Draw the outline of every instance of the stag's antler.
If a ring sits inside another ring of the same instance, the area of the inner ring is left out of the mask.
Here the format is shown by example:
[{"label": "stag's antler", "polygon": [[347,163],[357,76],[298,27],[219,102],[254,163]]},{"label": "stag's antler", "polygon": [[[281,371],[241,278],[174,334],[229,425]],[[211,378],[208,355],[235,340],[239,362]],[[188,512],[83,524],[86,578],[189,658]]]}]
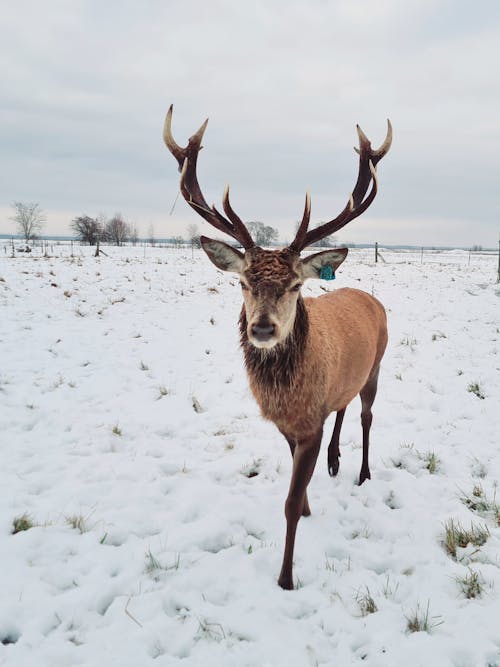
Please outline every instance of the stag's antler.
[{"label": "stag's antler", "polygon": [[208,205],[201,191],[197,177],[196,170],[198,154],[202,147],[201,142],[208,123],[208,119],[204,122],[197,132],[189,138],[188,145],[184,148],[180,147],[173,138],[171,131],[171,124],[173,105],[171,105],[167,113],[164,126],[163,138],[167,147],[177,160],[181,174],[180,183],[180,189],[187,203],[208,222],[219,230],[231,236],[240,243],[247,250],[255,245],[247,229],[242,221],[232,208],[229,199],[229,186],[226,186],[223,197],[223,208],[229,220],[219,213],[215,207]]},{"label": "stag's antler", "polygon": [[[310,201],[309,192],[306,196],[306,202],[303,217],[295,238],[289,247],[294,251],[299,252],[306,247],[342,228],[365,211],[373,201],[377,193],[378,184],[375,166],[386,154],[389,150],[392,142],[392,127],[389,119],[386,138],[378,150],[372,149],[369,140],[357,124],[357,129],[359,140],[359,148],[354,149],[360,155],[359,164],[359,171],[356,184],[347,204],[341,213],[334,219],[308,231],[310,216]],[[368,196],[364,198],[372,179],[373,183]]]}]

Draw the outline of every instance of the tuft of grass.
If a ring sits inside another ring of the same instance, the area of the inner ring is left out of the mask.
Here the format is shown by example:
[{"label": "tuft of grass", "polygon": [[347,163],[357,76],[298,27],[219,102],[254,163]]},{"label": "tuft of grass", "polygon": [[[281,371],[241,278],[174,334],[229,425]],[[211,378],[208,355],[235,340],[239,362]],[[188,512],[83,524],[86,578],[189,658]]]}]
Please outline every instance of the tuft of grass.
[{"label": "tuft of grass", "polygon": [[418,342],[416,338],[412,336],[406,336],[401,339],[400,344],[400,345],[409,347],[411,351],[415,351],[414,350]]},{"label": "tuft of grass", "polygon": [[399,583],[398,582],[393,586],[391,585],[390,580],[390,575],[388,574],[387,573],[386,580],[383,587],[382,592],[385,598],[388,599],[393,597],[397,591],[399,587]]},{"label": "tuft of grass", "polygon": [[192,398],[192,406],[195,412],[198,413],[198,414],[203,412],[203,409],[200,403],[197,398],[194,395],[190,398]]},{"label": "tuft of grass", "polygon": [[468,599],[473,599],[481,597],[484,591],[484,581],[480,573],[476,572],[469,568],[468,574],[461,577],[456,577],[456,581],[462,594]]},{"label": "tuft of grass", "polygon": [[434,452],[430,451],[421,455],[422,460],[424,460],[426,464],[426,467],[430,474],[436,474],[440,466],[441,462],[439,458]]},{"label": "tuft of grass", "polygon": [[485,544],[491,534],[486,526],[479,526],[472,523],[469,530],[465,529],[460,523],[451,519],[443,525],[445,530],[443,543],[447,552],[452,558],[456,559],[457,555],[457,549],[466,547],[470,544],[479,547]]},{"label": "tuft of grass", "polygon": [[368,587],[366,587],[366,591],[362,593],[358,591],[356,595],[356,601],[359,607],[361,614],[363,617],[374,613],[378,611],[378,608],[376,604],[374,599],[370,593]]},{"label": "tuft of grass", "polygon": [[159,400],[165,396],[169,395],[170,394],[170,390],[166,387],[163,385],[161,385],[158,387],[159,395],[157,399],[158,400]]},{"label": "tuft of grass", "polygon": [[485,464],[476,457],[472,457],[471,473],[473,477],[480,478],[484,478],[488,475],[488,470]]},{"label": "tuft of grass", "polygon": [[173,563],[169,565],[161,563],[155,555],[151,552],[150,548],[146,553],[146,561],[145,572],[151,575],[154,579],[158,579],[161,572],[166,572],[170,570],[178,570],[180,565],[180,553],[176,554]]},{"label": "tuft of grass", "polygon": [[210,622],[206,619],[202,619],[198,618],[199,627],[198,630],[198,636],[206,639],[214,641],[219,642],[226,639],[226,635],[223,627],[220,623],[214,622]]},{"label": "tuft of grass", "polygon": [[478,483],[473,486],[472,491],[468,493],[461,491],[460,500],[472,511],[482,515],[487,515],[492,517],[499,526],[500,524],[500,507],[496,501],[496,490],[492,498],[488,498],[481,484]]},{"label": "tuft of grass", "polygon": [[120,436],[122,436],[122,431],[118,424],[115,424],[112,429],[113,434]]},{"label": "tuft of grass", "polygon": [[163,569],[163,567],[159,561],[149,549],[146,553],[146,563],[145,570],[147,574],[150,574]]},{"label": "tuft of grass", "polygon": [[477,382],[470,382],[467,388],[468,393],[472,393],[481,399],[485,399],[485,396],[482,389],[481,388],[480,384]]},{"label": "tuft of grass", "polygon": [[149,366],[141,360],[139,366],[140,370],[143,371],[147,371],[149,370]]},{"label": "tuft of grass", "polygon": [[23,513],[22,515],[13,519],[12,525],[12,529],[11,533],[14,534],[21,532],[26,531],[34,527],[35,524],[33,523],[32,519],[29,514]]},{"label": "tuft of grass", "polygon": [[65,521],[69,526],[83,534],[89,530],[87,523],[87,519],[81,515],[70,515],[65,517]]},{"label": "tuft of grass", "polygon": [[419,603],[417,603],[415,610],[405,617],[407,621],[407,633],[422,632],[430,633],[432,629],[444,623],[444,621],[433,620],[440,617],[429,617],[429,600],[428,602],[425,611],[421,611]]}]

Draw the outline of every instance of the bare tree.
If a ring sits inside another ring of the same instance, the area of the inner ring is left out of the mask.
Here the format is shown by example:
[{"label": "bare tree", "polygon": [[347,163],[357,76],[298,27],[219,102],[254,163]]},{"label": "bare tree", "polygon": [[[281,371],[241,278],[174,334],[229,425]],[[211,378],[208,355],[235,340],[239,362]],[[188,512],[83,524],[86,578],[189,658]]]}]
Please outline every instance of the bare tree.
[{"label": "bare tree", "polygon": [[105,228],[106,236],[106,240],[116,244],[118,246],[120,246],[127,241],[130,236],[130,226],[125,221],[120,213],[116,213],[106,224]]},{"label": "bare tree", "polygon": [[97,242],[101,235],[102,230],[98,219],[85,215],[75,217],[69,225],[75,234],[82,242],[87,243],[92,246],[96,245]]},{"label": "bare tree", "polygon": [[192,246],[197,248],[201,248],[199,229],[197,225],[192,223],[187,226],[187,237]]},{"label": "bare tree", "polygon": [[151,246],[154,246],[155,244],[155,235],[154,226],[152,223],[149,225],[148,232],[148,240]]},{"label": "bare tree", "polygon": [[132,243],[135,247],[137,243],[139,238],[137,224],[129,225],[130,229],[130,240]]},{"label": "bare tree", "polygon": [[259,246],[269,246],[278,239],[278,231],[274,228],[261,222],[254,221],[246,223],[247,228],[255,242]]},{"label": "bare tree", "polygon": [[27,203],[16,201],[11,205],[14,209],[14,215],[10,218],[16,225],[20,234],[24,236],[26,242],[34,239],[40,232],[46,220],[46,217],[38,203]]}]

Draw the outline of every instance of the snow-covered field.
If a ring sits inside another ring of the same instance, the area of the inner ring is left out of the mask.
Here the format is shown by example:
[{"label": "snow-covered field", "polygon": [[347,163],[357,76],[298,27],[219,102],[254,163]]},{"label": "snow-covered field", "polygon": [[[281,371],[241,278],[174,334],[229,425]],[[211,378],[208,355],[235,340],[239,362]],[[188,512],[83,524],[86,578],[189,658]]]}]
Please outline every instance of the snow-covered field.
[{"label": "snow-covered field", "polygon": [[[300,520],[295,555],[296,591],[284,592],[277,585],[285,532],[283,508],[292,466],[287,444],[273,425],[262,420],[247,387],[236,328],[241,299],[237,279],[219,273],[200,252],[134,248],[105,248],[109,256],[95,259],[89,249],[76,248],[76,257],[9,256],[0,252],[0,665],[23,667],[105,666],[302,667],[325,665],[500,667],[500,492],[495,496],[500,475],[500,286],[495,284],[496,258],[453,252],[427,257],[382,252],[386,263],[372,264],[372,253],[352,250],[332,287],[355,286],[377,295],[388,309],[390,336],[374,411],[371,458],[372,481],[355,486],[361,460],[358,400],[348,409],[343,429],[341,469],[336,480],[328,477],[325,446],[309,489],[312,517]],[[445,530],[451,522],[471,533],[445,548]],[[309,281],[303,292],[317,295],[332,284]],[[325,442],[333,429],[332,417],[326,427]]]}]

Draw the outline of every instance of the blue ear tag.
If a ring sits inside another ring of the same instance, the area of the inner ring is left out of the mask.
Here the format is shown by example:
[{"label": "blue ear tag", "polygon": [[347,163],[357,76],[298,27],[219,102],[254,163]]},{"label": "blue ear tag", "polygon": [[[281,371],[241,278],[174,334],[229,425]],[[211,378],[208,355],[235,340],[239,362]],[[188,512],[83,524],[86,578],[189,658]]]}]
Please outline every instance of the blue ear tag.
[{"label": "blue ear tag", "polygon": [[334,280],[335,278],[335,273],[331,265],[323,265],[320,271],[319,278],[325,280]]}]

